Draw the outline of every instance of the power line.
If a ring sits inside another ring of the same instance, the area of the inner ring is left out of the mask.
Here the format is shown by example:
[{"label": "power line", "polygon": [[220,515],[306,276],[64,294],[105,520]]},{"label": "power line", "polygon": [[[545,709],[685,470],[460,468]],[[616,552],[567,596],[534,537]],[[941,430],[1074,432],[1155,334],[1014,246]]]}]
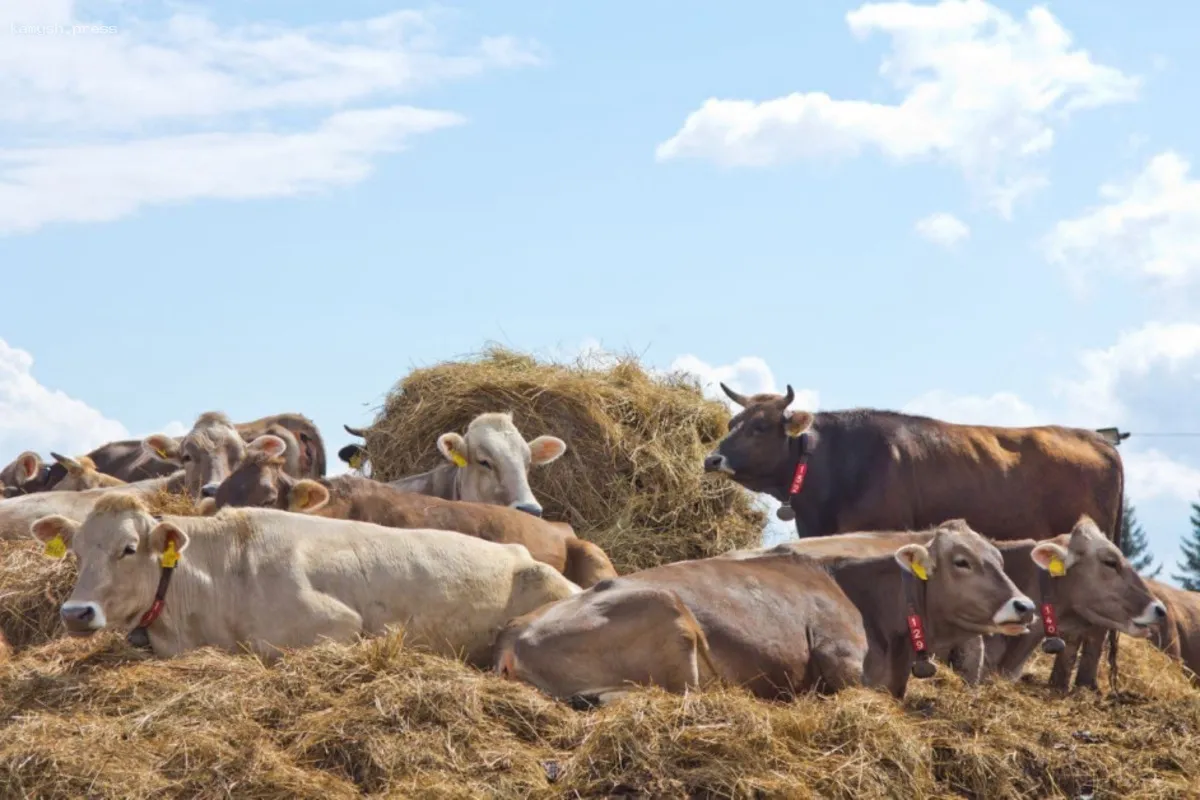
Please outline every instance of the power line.
[{"label": "power line", "polygon": [[1130,435],[1141,437],[1200,437],[1200,432],[1156,432],[1144,433],[1135,431]]}]

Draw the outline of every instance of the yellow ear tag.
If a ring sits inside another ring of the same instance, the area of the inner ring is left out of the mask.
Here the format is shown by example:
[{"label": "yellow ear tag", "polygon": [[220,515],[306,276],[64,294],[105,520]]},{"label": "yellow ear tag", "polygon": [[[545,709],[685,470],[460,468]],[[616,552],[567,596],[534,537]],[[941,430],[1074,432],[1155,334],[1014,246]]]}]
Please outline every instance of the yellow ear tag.
[{"label": "yellow ear tag", "polygon": [[169,460],[167,454],[165,450],[161,448],[155,448],[156,454],[161,458],[165,460]]},{"label": "yellow ear tag", "polygon": [[44,552],[47,556],[58,559],[63,558],[67,550],[65,543],[60,535],[56,534],[53,538],[46,543]]},{"label": "yellow ear tag", "polygon": [[174,568],[177,564],[179,559],[179,555],[175,549],[175,544],[173,539],[168,541],[167,546],[161,557],[161,566],[164,568]]},{"label": "yellow ear tag", "polygon": [[349,463],[350,467],[354,469],[358,469],[362,466],[363,460],[361,454],[357,453],[350,458]]},{"label": "yellow ear tag", "polygon": [[914,561],[911,565],[913,573],[922,581],[928,581],[928,576],[923,566],[918,562]]},{"label": "yellow ear tag", "polygon": [[461,468],[465,467],[467,463],[466,459],[456,452],[450,450],[450,456],[451,460],[457,467]]},{"label": "yellow ear tag", "polygon": [[1066,570],[1065,563],[1059,558],[1056,556],[1050,560],[1048,570],[1051,575],[1055,577],[1060,577],[1066,574]]}]

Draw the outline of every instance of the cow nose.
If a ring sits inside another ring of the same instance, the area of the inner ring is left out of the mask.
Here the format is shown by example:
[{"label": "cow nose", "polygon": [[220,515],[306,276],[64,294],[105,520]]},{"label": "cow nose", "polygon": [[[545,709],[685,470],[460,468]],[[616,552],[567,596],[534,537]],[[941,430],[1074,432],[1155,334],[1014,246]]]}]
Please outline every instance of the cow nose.
[{"label": "cow nose", "polygon": [[725,458],[723,454],[714,453],[707,456],[704,461],[704,470],[707,472],[721,471],[724,467],[725,463]]},{"label": "cow nose", "polygon": [[201,489],[201,494],[202,498],[215,497],[216,494],[219,487],[219,483],[211,483],[204,485]]},{"label": "cow nose", "polygon": [[83,604],[81,605],[63,605],[60,610],[60,614],[64,620],[69,623],[82,624],[90,623],[95,617],[95,608],[90,604]]},{"label": "cow nose", "polygon": [[1153,605],[1153,612],[1156,618],[1161,621],[1166,619],[1167,615],[1167,610],[1163,603],[1156,601]]},{"label": "cow nose", "polygon": [[539,518],[542,516],[543,510],[540,506],[541,505],[525,503],[521,503],[514,506],[515,509],[532,515]]},{"label": "cow nose", "polygon": [[1013,599],[1013,609],[1019,614],[1024,614],[1032,612],[1034,610],[1034,606],[1031,602],[1021,598]]}]

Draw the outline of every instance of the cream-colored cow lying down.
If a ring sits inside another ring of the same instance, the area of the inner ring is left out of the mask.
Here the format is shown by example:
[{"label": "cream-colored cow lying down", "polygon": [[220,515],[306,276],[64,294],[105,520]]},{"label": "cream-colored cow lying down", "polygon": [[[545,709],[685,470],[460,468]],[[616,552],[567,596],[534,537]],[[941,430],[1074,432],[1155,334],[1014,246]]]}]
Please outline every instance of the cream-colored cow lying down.
[{"label": "cream-colored cow lying down", "polygon": [[163,558],[178,557],[159,615],[147,628],[150,646],[156,655],[169,656],[206,645],[232,651],[243,647],[270,659],[282,648],[308,647],[323,637],[339,641],[383,633],[385,626],[404,626],[406,642],[483,666],[489,664],[494,636],[508,620],[581,590],[550,567],[533,560],[525,546],[491,542],[448,531],[425,529],[399,530],[355,521],[335,520],[262,508],[224,510],[213,517],[164,517],[158,522],[137,497],[116,493],[100,499],[83,523],[56,515],[36,520],[31,530],[52,555],[65,544],[79,560],[78,581],[60,611],[69,634],[86,636],[104,628],[133,629],[154,604]]}]

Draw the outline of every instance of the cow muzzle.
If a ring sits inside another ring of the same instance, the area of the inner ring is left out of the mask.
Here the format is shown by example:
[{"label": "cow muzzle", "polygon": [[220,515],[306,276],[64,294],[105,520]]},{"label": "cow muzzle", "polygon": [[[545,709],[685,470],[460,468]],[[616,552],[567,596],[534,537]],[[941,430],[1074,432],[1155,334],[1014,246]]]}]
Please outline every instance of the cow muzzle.
[{"label": "cow muzzle", "polygon": [[1142,637],[1149,636],[1151,626],[1160,625],[1167,620],[1167,609],[1162,602],[1155,600],[1148,604],[1142,614],[1132,620],[1132,628],[1131,635]]},{"label": "cow muzzle", "polygon": [[60,607],[60,616],[69,635],[77,636],[86,636],[106,627],[106,619],[103,609],[99,604],[92,602],[67,602]]},{"label": "cow muzzle", "polygon": [[201,498],[215,497],[219,488],[220,484],[215,482],[206,484],[200,489]]},{"label": "cow muzzle", "polygon": [[993,617],[993,623],[1000,632],[1006,635],[1020,635],[1028,632],[1028,626],[1032,622],[1036,606],[1029,598],[1019,594],[1006,602],[996,613]]},{"label": "cow muzzle", "polygon": [[718,472],[733,476],[734,470],[729,466],[728,459],[722,454],[715,452],[708,455],[704,461],[704,471],[707,473]]}]

